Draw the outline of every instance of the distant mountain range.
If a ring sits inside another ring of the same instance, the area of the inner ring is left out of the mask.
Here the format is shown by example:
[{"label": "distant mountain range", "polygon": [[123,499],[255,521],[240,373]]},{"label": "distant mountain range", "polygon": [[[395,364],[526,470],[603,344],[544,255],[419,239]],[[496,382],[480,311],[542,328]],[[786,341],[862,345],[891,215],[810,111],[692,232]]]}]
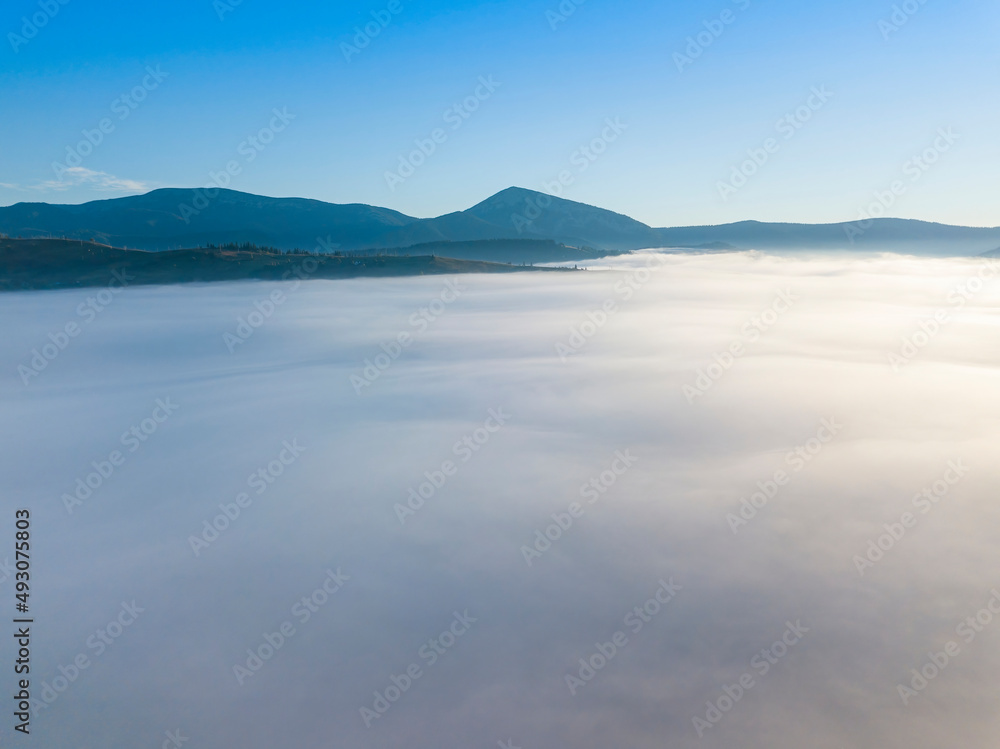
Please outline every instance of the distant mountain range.
[{"label": "distant mountain range", "polygon": [[[22,203],[0,208],[0,233],[15,237],[63,237],[147,250],[165,250],[237,242],[288,249],[332,251],[397,248],[446,243],[476,243],[465,248],[477,259],[487,259],[476,254],[486,240],[545,240],[584,250],[621,251],[659,247],[714,249],[895,251],[931,255],[976,255],[994,249],[1000,244],[1000,228],[970,228],[903,219],[873,219],[864,223],[815,224],[769,223],[749,221],[713,226],[653,228],[623,214],[513,186],[466,210],[426,219],[413,218],[394,210],[362,204],[333,204],[311,199],[265,197],[230,190],[160,189],[141,195],[70,205]],[[544,262],[553,258],[528,252],[518,257],[525,262]],[[438,254],[456,257],[442,249]]]}]

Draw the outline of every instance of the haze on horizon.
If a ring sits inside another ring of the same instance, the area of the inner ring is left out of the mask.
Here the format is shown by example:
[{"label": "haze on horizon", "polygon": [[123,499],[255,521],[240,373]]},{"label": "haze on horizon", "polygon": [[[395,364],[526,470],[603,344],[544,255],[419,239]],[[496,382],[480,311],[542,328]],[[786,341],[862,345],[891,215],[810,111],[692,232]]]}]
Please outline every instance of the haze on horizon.
[{"label": "haze on horizon", "polygon": [[[22,20],[40,12],[37,0],[14,0],[0,16],[0,97],[6,104],[0,132],[0,205],[33,200],[76,203],[168,186],[203,186],[236,164],[228,186],[250,193],[310,197],[337,203],[363,202],[423,218],[464,209],[510,185],[560,192],[566,198],[614,210],[654,226],[716,224],[747,219],[814,223],[853,221],[881,195],[891,195],[884,215],[972,226],[996,226],[997,88],[999,7],[984,0],[883,2],[852,0],[836,4],[709,0],[670,5],[643,0],[612,4],[549,0],[491,3],[389,0],[319,7],[297,0],[274,5],[228,0],[181,0],[168,6],[62,4],[33,35]],[[721,188],[748,159],[762,162],[734,193]],[[428,153],[409,175],[400,160],[408,161],[421,142]],[[368,39],[355,32],[371,22],[379,32]],[[86,131],[98,145],[79,148]]]}]

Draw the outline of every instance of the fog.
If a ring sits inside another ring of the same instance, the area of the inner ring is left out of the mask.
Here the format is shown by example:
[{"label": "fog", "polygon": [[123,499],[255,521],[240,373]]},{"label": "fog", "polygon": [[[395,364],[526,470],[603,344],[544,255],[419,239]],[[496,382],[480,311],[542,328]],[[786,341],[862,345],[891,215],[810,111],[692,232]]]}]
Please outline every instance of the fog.
[{"label": "fog", "polygon": [[[2,397],[0,559],[14,560],[14,509],[31,510],[31,740],[44,747],[159,747],[179,734],[185,747],[467,748],[840,747],[995,747],[1000,726],[995,676],[1000,665],[1000,593],[1000,520],[996,447],[1000,433],[1000,289],[982,260],[665,254],[644,251],[585,271],[439,277],[128,288],[92,314],[77,314],[96,289],[0,294]],[[71,321],[81,328],[51,360],[41,349]],[[5,612],[13,609],[14,577],[0,583]],[[14,662],[13,638],[0,645],[5,665]],[[17,688],[7,665],[3,685],[9,698]]]}]

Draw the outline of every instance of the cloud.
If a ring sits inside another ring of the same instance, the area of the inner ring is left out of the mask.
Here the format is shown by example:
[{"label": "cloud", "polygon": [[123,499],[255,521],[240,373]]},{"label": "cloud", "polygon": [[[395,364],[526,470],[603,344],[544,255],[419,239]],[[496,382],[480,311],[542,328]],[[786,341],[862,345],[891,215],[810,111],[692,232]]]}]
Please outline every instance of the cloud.
[{"label": "cloud", "polygon": [[[0,401],[0,463],[0,493],[30,508],[44,543],[33,558],[39,590],[32,613],[45,624],[45,647],[32,652],[32,688],[53,682],[80,652],[92,661],[31,726],[42,746],[66,746],[82,735],[106,746],[152,746],[177,727],[198,747],[494,747],[511,737],[515,747],[769,749],[867,747],[995,746],[1000,617],[965,640],[955,628],[986,605],[1000,580],[1000,467],[995,459],[1000,421],[997,281],[973,290],[977,261],[902,258],[794,259],[746,255],[671,256],[645,279],[643,255],[628,256],[623,272],[463,276],[457,301],[436,307],[446,280],[438,277],[132,288],[113,295],[93,322],[75,315],[94,289],[0,295],[7,331],[0,345],[0,368],[11,380]],[[22,395],[16,373],[70,316],[83,327]],[[951,639],[962,649],[905,707],[897,690]],[[950,461],[963,461],[970,471],[923,514],[913,497],[941,482]],[[620,633],[628,639],[573,695],[565,681]],[[915,336],[924,344],[898,374],[887,358]],[[258,325],[231,355],[222,337],[243,319]],[[314,593],[337,568],[350,578],[333,596]],[[241,687],[232,668],[248,663],[248,649],[265,655]],[[146,611],[123,631],[114,618],[132,600]],[[713,382],[692,404],[683,393],[702,370]],[[646,604],[670,578],[681,588],[667,605]],[[459,636],[442,635],[465,610],[479,620]],[[869,541],[882,546],[881,558],[860,575],[854,556],[872,554]],[[158,397],[179,407],[162,425],[152,419]],[[350,380],[371,367],[380,372],[358,396]],[[61,496],[79,491],[85,503],[68,516]],[[366,729],[359,708],[389,707]],[[410,501],[420,508],[401,525],[395,506]],[[949,323],[929,335],[937,308],[948,308]],[[585,340],[562,362],[555,344]],[[279,458],[296,439],[304,449],[292,462]],[[506,417],[500,431],[489,431],[490,408]],[[522,546],[547,547],[528,567]],[[190,538],[215,538],[196,557]],[[714,723],[699,740],[693,717]],[[116,635],[100,656],[98,631]],[[733,533],[729,513],[750,518]],[[776,315],[778,294],[796,300]],[[810,631],[788,638],[788,623]]]},{"label": "cloud", "polygon": [[0,186],[10,189],[27,190],[41,192],[61,192],[83,186],[99,191],[141,193],[152,189],[151,183],[135,180],[120,178],[106,172],[92,170],[82,167],[69,167],[65,169],[62,179],[41,181],[23,187],[15,184],[0,183]]}]

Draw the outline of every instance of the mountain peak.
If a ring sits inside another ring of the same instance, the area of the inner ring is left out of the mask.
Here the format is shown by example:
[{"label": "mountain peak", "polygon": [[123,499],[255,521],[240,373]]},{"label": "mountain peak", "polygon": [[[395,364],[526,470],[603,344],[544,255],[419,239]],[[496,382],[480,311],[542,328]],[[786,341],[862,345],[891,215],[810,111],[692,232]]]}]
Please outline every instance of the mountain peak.
[{"label": "mountain peak", "polygon": [[613,212],[584,203],[567,199],[543,192],[516,186],[511,186],[500,191],[467,210],[477,216],[481,209],[494,209],[501,206],[515,208],[524,207],[530,201],[539,206],[546,207],[554,203],[566,206],[576,206],[594,211],[609,213]]},{"label": "mountain peak", "polygon": [[861,233],[854,224],[813,225],[749,221],[713,226],[655,229],[620,213],[518,186],[510,186],[466,210],[426,219],[417,219],[387,208],[356,203],[336,204],[305,198],[266,197],[228,189],[209,191],[187,188],[161,188],[146,194],[71,205],[22,203],[0,208],[0,233],[18,237],[62,237],[151,250],[242,242],[285,249],[317,247],[318,237],[342,250],[403,247],[430,242],[465,242],[485,240],[551,240],[571,247],[618,251],[657,247],[688,248],[737,247],[763,249],[870,249],[951,255],[976,254],[995,249],[1000,241],[1000,229],[957,227],[900,219],[876,219]]}]

